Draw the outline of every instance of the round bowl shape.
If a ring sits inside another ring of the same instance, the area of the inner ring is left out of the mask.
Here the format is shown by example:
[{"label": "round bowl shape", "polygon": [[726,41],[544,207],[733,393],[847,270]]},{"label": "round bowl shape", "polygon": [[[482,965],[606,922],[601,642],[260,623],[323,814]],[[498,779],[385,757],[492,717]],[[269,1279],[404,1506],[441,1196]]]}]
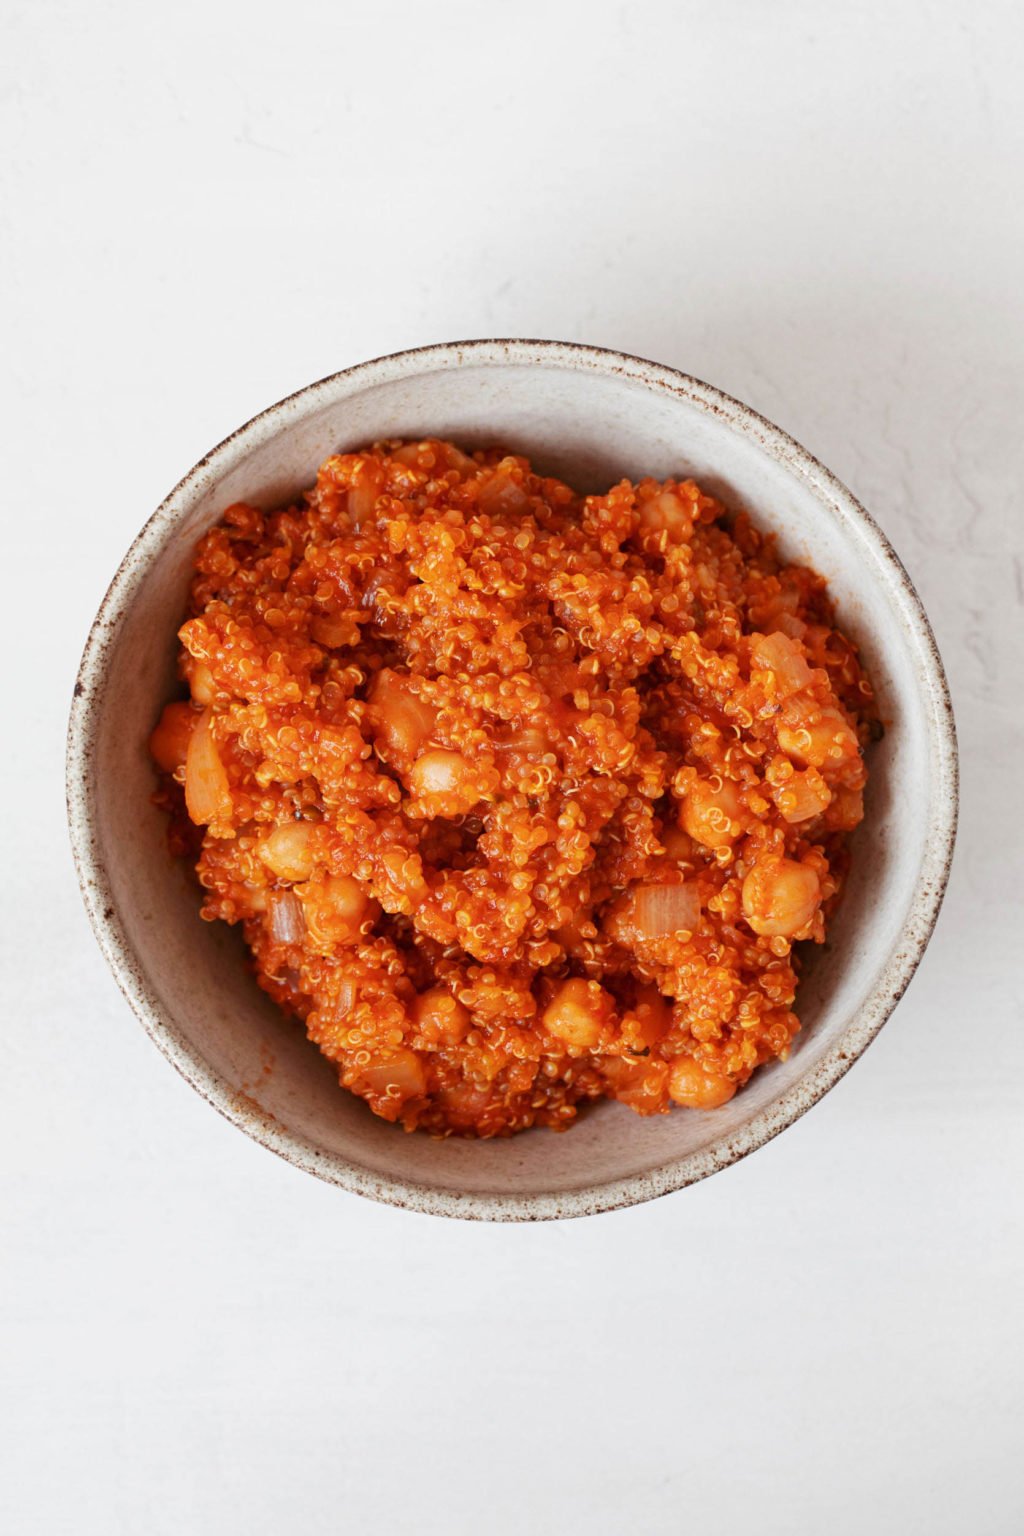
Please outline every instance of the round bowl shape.
[{"label": "round bowl shape", "polygon": [[[159,1047],[196,1089],[235,1124],[300,1167],[355,1192],[424,1212],[488,1219],[531,1219],[580,1215],[639,1202],[692,1183],[747,1154],[793,1122],[840,1078],[885,1022],[922,958],[941,902],[956,830],[956,737],[944,675],[929,624],[908,576],[879,528],[840,483],[787,435],[718,389],[651,362],[579,345],[529,341],[481,341],[423,348],[366,363],[312,385],[263,412],[200,461],[151,518],[119,567],[89,637],[75,689],[68,745],[69,819],[80,882],[97,938],[128,1000]],[[789,1060],[763,1068],[730,1103],[712,1112],[679,1111],[647,1120],[610,1101],[592,1107],[565,1136],[540,1129],[490,1142],[402,1134],[340,1088],[331,1065],[260,991],[245,967],[240,936],[223,925],[200,922],[195,883],[166,850],[164,816],[150,803],[155,783],[145,744],[163,704],[175,689],[177,641],[196,541],[232,501],[278,506],[310,483],[325,456],[385,438],[431,435],[474,446],[506,446],[582,490],[603,491],[621,476],[687,474],[779,535],[783,552],[812,565],[828,578],[842,625],[858,640],[877,689],[888,733],[872,753],[866,820],[855,836],[853,871],[826,945],[809,954],[796,1005],[804,1025]]]}]

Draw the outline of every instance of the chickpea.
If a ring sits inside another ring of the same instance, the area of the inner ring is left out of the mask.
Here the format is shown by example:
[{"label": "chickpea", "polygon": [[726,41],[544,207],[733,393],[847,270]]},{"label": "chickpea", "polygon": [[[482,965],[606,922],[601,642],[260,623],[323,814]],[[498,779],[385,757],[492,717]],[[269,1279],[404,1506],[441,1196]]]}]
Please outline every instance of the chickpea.
[{"label": "chickpea", "polygon": [[674,1102],[685,1107],[707,1110],[720,1107],[730,1100],[736,1091],[736,1084],[726,1076],[706,1070],[693,1057],[680,1057],[673,1063],[669,1075],[668,1092]]},{"label": "chickpea", "polygon": [[826,824],[830,830],[852,831],[860,824],[864,816],[864,801],[862,788],[840,787],[833,792],[826,819]]},{"label": "chickpea", "polygon": [[442,1089],[441,1096],[446,1112],[454,1126],[461,1129],[475,1129],[491,1100],[492,1092],[490,1085],[479,1084],[469,1078]]},{"label": "chickpea", "polygon": [[350,876],[329,876],[323,884],[336,922],[358,930],[373,908],[373,916],[379,910],[359,881]]},{"label": "chickpea", "polygon": [[192,659],[187,667],[189,686],[193,700],[200,705],[209,706],[215,702],[218,691],[212,672],[206,663]]},{"label": "chickpea", "polygon": [[329,650],[333,650],[358,644],[361,630],[350,615],[343,613],[323,615],[314,618],[310,626],[310,637],[319,645]]},{"label": "chickpea", "polygon": [[410,773],[410,782],[414,792],[420,795],[449,794],[457,790],[462,783],[472,772],[471,764],[458,752],[442,749],[434,749],[418,757]]},{"label": "chickpea", "polygon": [[693,504],[683,499],[675,491],[663,490],[653,496],[640,501],[637,510],[639,529],[641,533],[666,533],[673,542],[678,542],[688,537],[693,524]]},{"label": "chickpea", "polygon": [[593,1049],[600,1041],[612,1014],[612,998],[597,982],[574,978],[563,983],[553,997],[542,1017],[545,1028],[574,1052],[584,1052]]},{"label": "chickpea", "polygon": [[601,1074],[610,1088],[612,1097],[642,1115],[651,1115],[665,1110],[668,1064],[656,1057],[630,1058],[606,1056],[600,1064]]},{"label": "chickpea", "polygon": [[400,769],[407,768],[429,739],[436,725],[436,710],[409,688],[407,678],[389,669],[384,669],[376,674],[368,696],[377,747],[383,758]]},{"label": "chickpea", "polygon": [[569,955],[578,954],[587,942],[595,938],[596,932],[590,909],[581,909],[557,930],[555,937]]},{"label": "chickpea", "polygon": [[859,754],[859,744],[855,733],[837,708],[831,706],[821,707],[812,704],[807,710],[793,715],[779,724],[777,731],[778,746],[794,761],[804,766],[834,770],[844,765]]},{"label": "chickpea", "polygon": [[364,925],[378,915],[380,908],[358,881],[350,876],[335,875],[297,887],[297,893],[302,900],[309,929],[312,935],[321,943],[329,945],[356,943],[362,936]]},{"label": "chickpea", "polygon": [[663,996],[656,987],[647,985],[639,988],[635,1006],[631,1013],[624,1021],[624,1032],[635,1049],[643,1050],[654,1045],[666,1034],[672,1023],[672,1010],[670,1001]]},{"label": "chickpea", "polygon": [[669,858],[679,863],[690,861],[694,853],[692,837],[680,827],[670,826],[664,828],[660,838],[666,854]]},{"label": "chickpea", "polygon": [[422,1096],[426,1090],[426,1075],[420,1059],[412,1050],[400,1048],[387,1058],[373,1062],[362,1069],[352,1086],[364,1096],[376,1101],[375,1108],[381,1112],[392,1106],[396,1114],[407,1100]]},{"label": "chickpea", "polygon": [[291,822],[276,827],[258,849],[259,858],[276,878],[292,882],[309,880],[313,867],[311,844],[312,827],[307,822]]},{"label": "chickpea", "polygon": [[441,1045],[456,1045],[463,1039],[469,1030],[471,1019],[467,1009],[443,987],[435,987],[419,995],[413,1006],[413,1018],[418,1032],[431,1043]]},{"label": "chickpea", "polygon": [[409,774],[409,786],[416,799],[435,803],[436,813],[445,816],[456,816],[468,812],[481,799],[484,786],[470,761],[459,752],[441,749],[431,749],[416,759]]},{"label": "chickpea", "polygon": [[792,773],[790,777],[773,789],[772,794],[775,803],[785,820],[791,824],[798,824],[821,814],[828,806],[832,797],[829,789],[818,770],[811,768],[801,772]]},{"label": "chickpea", "polygon": [[746,876],[742,889],[742,905],[745,918],[754,932],[762,936],[793,938],[804,932],[812,922],[820,904],[821,894],[818,875],[808,866],[774,854],[758,861]]},{"label": "chickpea", "polygon": [[192,732],[200,717],[188,702],[176,702],[165,706],[158,723],[150,738],[149,750],[156,763],[164,772],[173,774],[185,764]]},{"label": "chickpea", "polygon": [[716,776],[711,779],[698,780],[684,798],[680,813],[680,823],[683,830],[697,842],[708,848],[716,849],[732,844],[742,833],[741,817],[743,813],[740,787],[733,781]]},{"label": "chickpea", "polygon": [[186,759],[184,781],[186,808],[192,821],[199,825],[210,825],[217,822],[230,822],[233,810],[230,782],[214,736],[211,709],[207,708],[199,718],[190,735]]}]

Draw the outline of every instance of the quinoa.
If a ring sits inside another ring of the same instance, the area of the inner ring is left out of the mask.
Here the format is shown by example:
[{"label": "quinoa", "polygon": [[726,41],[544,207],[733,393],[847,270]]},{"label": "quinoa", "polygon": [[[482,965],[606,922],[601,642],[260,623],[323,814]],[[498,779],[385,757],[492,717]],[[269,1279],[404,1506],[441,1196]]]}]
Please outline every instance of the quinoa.
[{"label": "quinoa", "polygon": [[336,1066],[341,1083],[386,1119],[436,1134],[505,1135],[533,1125],[567,1128],[583,1102],[609,1096],[644,1114],[723,1105],[762,1063],[787,1056],[800,1023],[794,1010],[800,942],[822,943],[847,862],[846,837],[863,817],[864,745],[878,729],[871,688],[852,643],[837,629],[823,579],[807,567],[780,562],[772,540],[688,480],[639,480],[590,497],[534,472],[527,459],[426,440],[330,457],[300,502],[271,512],[236,503],[198,545],[180,664],[189,697],[167,705],[151,739],[174,850],[196,864],[204,919],[242,925],[258,982]]}]

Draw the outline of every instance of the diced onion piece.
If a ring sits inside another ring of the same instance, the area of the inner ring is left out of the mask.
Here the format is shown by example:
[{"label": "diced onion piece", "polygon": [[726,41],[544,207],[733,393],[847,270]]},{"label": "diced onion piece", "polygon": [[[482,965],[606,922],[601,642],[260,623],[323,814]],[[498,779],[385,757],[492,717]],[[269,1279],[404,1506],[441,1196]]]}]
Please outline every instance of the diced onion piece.
[{"label": "diced onion piece", "polygon": [[355,1005],[358,999],[358,990],[354,980],[346,978],[339,983],[335,1001],[336,1011],[340,1017],[346,1016]]},{"label": "diced onion piece", "polygon": [[150,737],[149,750],[156,763],[164,772],[173,774],[185,763],[192,732],[199,719],[198,713],[186,702],[175,702],[166,706],[155,729]]},{"label": "diced onion piece", "polygon": [[193,729],[186,758],[185,791],[186,808],[193,822],[200,825],[229,820],[232,813],[230,786],[226,770],[219,754],[212,727],[212,710],[206,709]]},{"label": "diced onion piece", "polygon": [[627,945],[655,941],[670,935],[693,932],[699,923],[700,901],[697,887],[691,883],[635,885],[612,912],[604,925],[614,940]]},{"label": "diced onion piece", "polygon": [[354,475],[354,482],[348,493],[348,511],[354,525],[358,529],[372,518],[378,498],[383,490],[384,482],[383,470],[377,462],[363,458],[356,467]]},{"label": "diced onion piece", "polygon": [[439,466],[443,467],[448,471],[455,470],[464,478],[475,473],[478,467],[472,458],[450,443],[444,442],[432,442],[436,452]]},{"label": "diced onion piece", "polygon": [[639,933],[645,938],[654,939],[681,932],[692,932],[698,924],[700,913],[700,902],[695,884],[669,884],[640,886],[633,894],[633,920]]},{"label": "diced onion piece", "polygon": [[522,513],[528,508],[529,503],[527,494],[513,477],[512,468],[504,463],[497,466],[492,474],[481,479],[479,495],[480,504],[486,512],[492,515],[505,516]]},{"label": "diced onion piece", "polygon": [[811,670],[799,645],[784,633],[776,632],[769,635],[755,634],[751,636],[751,663],[754,668],[771,673],[774,677],[779,697],[787,697],[807,688],[812,680]]},{"label": "diced onion piece", "polygon": [[550,751],[550,744],[546,733],[539,726],[527,724],[519,727],[507,729],[502,739],[494,741],[494,750],[498,753],[519,753],[528,758],[537,758]]},{"label": "diced onion piece", "polygon": [[270,915],[269,925],[272,938],[279,944],[297,944],[302,942],[306,932],[306,924],[302,904],[291,890],[271,892],[269,897]]}]

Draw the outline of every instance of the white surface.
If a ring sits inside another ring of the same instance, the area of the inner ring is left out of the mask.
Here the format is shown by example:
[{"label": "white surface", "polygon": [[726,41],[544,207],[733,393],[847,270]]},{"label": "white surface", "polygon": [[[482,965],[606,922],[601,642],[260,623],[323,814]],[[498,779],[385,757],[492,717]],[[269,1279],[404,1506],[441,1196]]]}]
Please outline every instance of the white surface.
[{"label": "white surface", "polygon": [[[4,1159],[0,1525],[32,1533],[510,1532],[1009,1533],[1021,1530],[1024,1021],[1020,1001],[1023,542],[1021,537],[1023,24],[1013,4],[433,4],[137,7],[8,1],[0,14],[5,468],[2,505],[7,611],[34,628],[5,646],[2,1116]],[[906,560],[934,621],[958,705],[966,781],[959,858],[936,940],[911,991],[866,1058],[809,1117],[741,1165],[663,1202],[579,1223],[522,1228],[463,1227],[371,1206],[296,1173],[226,1126],[172,1074],[129,1015],[89,935],[70,869],[60,802],[64,716],[78,653],[106,580],[146,514],[205,448],[273,398],[352,361],[419,342],[478,334],[552,335],[624,347],[703,375],[765,411],[826,461],[876,513]]]}]

